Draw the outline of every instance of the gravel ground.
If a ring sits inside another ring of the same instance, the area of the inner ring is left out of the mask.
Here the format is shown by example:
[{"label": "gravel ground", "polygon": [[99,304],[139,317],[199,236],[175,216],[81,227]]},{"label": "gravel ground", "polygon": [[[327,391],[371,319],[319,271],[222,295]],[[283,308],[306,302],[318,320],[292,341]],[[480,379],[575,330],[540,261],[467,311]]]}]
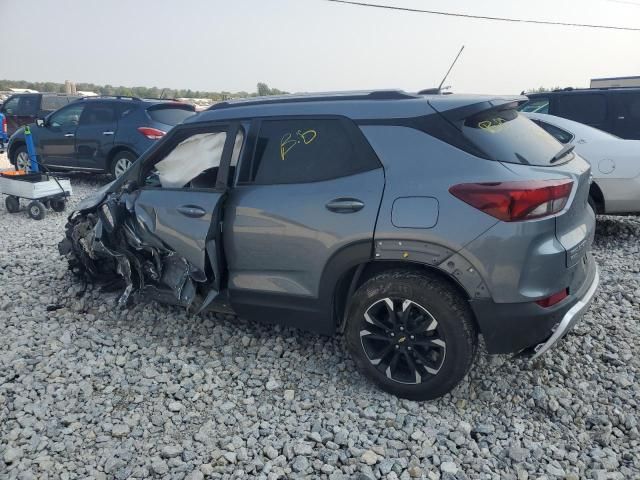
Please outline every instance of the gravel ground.
[{"label": "gravel ground", "polygon": [[[331,339],[281,328],[207,317],[193,317],[176,308],[144,303],[122,312],[113,310],[114,294],[90,289],[82,299],[75,298],[80,286],[70,277],[55,247],[63,233],[66,214],[50,212],[42,222],[31,221],[24,212],[9,216],[2,201],[0,208],[0,473],[1,479],[74,478],[321,478],[536,479],[640,479],[640,438],[638,430],[638,405],[640,401],[640,302],[639,217],[600,217],[594,251],[601,267],[602,286],[589,313],[559,348],[536,363],[481,354],[471,374],[453,393],[435,402],[419,403],[397,399],[376,389],[357,374],[339,339]],[[74,176],[75,203],[101,182]]]}]

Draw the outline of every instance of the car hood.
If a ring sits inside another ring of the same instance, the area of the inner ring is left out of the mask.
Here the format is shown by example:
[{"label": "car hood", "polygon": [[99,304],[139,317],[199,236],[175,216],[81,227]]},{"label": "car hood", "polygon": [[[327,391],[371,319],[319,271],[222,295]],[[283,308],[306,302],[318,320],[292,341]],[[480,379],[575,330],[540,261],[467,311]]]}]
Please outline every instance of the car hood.
[{"label": "car hood", "polygon": [[74,210],[74,212],[82,212],[93,209],[99,205],[106,197],[110,193],[118,189],[121,183],[119,178],[103,186],[94,192],[83,199],[77,206]]}]

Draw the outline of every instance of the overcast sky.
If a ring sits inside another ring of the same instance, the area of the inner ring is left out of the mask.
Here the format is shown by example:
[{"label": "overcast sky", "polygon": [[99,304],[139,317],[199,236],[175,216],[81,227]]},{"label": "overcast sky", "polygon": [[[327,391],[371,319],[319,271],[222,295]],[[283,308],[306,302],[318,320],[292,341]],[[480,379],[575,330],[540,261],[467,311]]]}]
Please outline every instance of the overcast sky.
[{"label": "overcast sky", "polygon": [[[591,77],[640,75],[640,32],[631,32],[517,24],[444,17],[342,5],[319,0],[159,0],[147,1],[103,0],[68,0],[44,1],[0,0],[0,78],[36,81],[73,81],[130,86],[151,86],[216,91],[254,91],[258,80],[290,92],[383,88],[420,89],[437,85],[462,43],[466,48],[447,82],[455,92],[496,93],[510,94],[538,86],[587,86]],[[483,0],[369,0],[374,3],[484,15],[640,27],[640,0]]]}]

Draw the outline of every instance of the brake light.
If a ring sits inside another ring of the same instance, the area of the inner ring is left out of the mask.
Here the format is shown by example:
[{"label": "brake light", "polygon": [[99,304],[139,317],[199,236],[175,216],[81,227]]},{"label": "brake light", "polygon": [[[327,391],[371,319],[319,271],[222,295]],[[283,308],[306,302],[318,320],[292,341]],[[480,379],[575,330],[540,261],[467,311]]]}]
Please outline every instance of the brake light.
[{"label": "brake light", "polygon": [[573,181],[568,179],[560,180],[542,180],[484,183],[466,183],[452,186],[448,191],[454,196],[468,204],[492,216],[506,222],[520,221],[545,217],[559,212],[565,207],[572,189]]},{"label": "brake light", "polygon": [[8,131],[8,130],[6,117],[3,116],[2,121],[2,130],[6,135]]},{"label": "brake light", "polygon": [[161,130],[149,127],[138,127],[137,130],[143,135],[149,139],[154,140],[156,140],[161,138],[167,133]]},{"label": "brake light", "polygon": [[567,298],[568,294],[568,288],[566,288],[550,296],[543,299],[537,300],[536,303],[543,308],[547,308],[552,306]]}]

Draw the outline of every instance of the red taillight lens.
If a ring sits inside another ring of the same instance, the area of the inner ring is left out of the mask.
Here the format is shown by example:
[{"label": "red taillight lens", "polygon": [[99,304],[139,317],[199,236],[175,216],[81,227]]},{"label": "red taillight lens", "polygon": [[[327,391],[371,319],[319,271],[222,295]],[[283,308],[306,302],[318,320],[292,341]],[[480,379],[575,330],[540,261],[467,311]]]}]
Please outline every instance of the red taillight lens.
[{"label": "red taillight lens", "polygon": [[568,294],[568,289],[566,288],[550,296],[543,299],[537,300],[536,303],[543,308],[547,308],[552,306],[567,298]]},{"label": "red taillight lens", "polygon": [[2,131],[6,134],[8,132],[7,123],[6,117],[3,116],[2,121]]},{"label": "red taillight lens", "polygon": [[566,204],[572,189],[573,181],[568,179],[561,180],[543,180],[485,183],[471,183],[455,185],[448,189],[450,193],[466,203],[488,214],[506,222],[520,221],[549,216],[562,210]]},{"label": "red taillight lens", "polygon": [[137,130],[143,135],[149,139],[156,140],[161,138],[167,133],[161,130],[149,127],[138,127]]}]

